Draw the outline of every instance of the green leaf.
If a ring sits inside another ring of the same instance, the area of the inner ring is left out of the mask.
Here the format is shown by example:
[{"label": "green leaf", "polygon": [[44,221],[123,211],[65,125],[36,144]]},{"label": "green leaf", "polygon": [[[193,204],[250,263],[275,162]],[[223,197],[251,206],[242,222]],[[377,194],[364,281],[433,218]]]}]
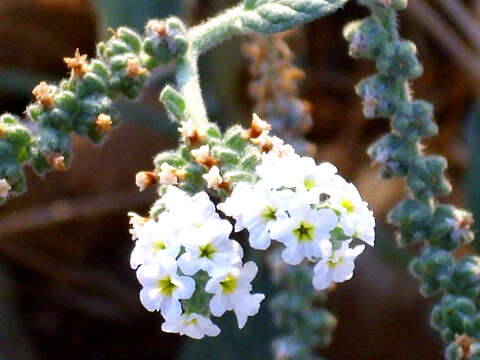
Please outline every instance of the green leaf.
[{"label": "green leaf", "polygon": [[244,25],[251,30],[262,33],[274,33],[284,31],[305,23],[335,11],[344,5],[347,0],[244,0],[244,10],[241,14],[242,20]]}]

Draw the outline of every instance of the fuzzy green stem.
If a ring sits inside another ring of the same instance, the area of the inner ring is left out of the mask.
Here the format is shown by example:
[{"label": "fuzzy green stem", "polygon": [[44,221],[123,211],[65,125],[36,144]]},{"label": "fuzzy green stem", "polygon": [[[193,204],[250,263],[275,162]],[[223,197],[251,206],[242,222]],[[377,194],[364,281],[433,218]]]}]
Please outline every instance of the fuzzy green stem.
[{"label": "fuzzy green stem", "polygon": [[201,54],[207,51],[222,42],[238,34],[244,34],[250,32],[242,25],[241,14],[243,10],[243,6],[237,6],[199,25],[192,28],[189,32],[190,45],[194,53]]},{"label": "fuzzy green stem", "polygon": [[209,122],[205,105],[203,100],[198,71],[198,56],[193,51],[189,50],[177,63],[177,84],[181,93],[185,99],[185,115],[194,122],[195,126],[205,126]]}]

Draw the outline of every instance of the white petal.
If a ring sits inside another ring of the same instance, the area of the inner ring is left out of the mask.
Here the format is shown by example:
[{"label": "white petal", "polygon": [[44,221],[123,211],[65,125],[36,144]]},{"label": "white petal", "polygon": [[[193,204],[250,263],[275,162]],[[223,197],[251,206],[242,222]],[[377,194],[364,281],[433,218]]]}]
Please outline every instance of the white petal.
[{"label": "white petal", "polygon": [[221,294],[215,294],[210,301],[210,310],[213,315],[218,317],[223,315],[227,310],[229,304],[228,299],[227,297]]}]

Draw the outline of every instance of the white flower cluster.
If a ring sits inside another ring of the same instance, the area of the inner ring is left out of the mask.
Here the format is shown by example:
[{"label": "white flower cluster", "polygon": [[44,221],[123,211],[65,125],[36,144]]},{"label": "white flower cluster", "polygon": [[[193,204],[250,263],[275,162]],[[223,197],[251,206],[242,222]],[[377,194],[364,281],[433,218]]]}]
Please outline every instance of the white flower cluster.
[{"label": "white flower cluster", "polygon": [[[251,294],[252,288],[251,283],[259,269],[254,262],[242,263],[243,251],[239,243],[229,238],[233,228],[229,222],[220,218],[213,204],[205,192],[199,193],[192,197],[174,186],[169,186],[166,193],[161,199],[165,210],[155,219],[142,217],[130,213],[132,228],[131,232],[136,244],[131,256],[131,267],[137,270],[137,277],[142,286],[139,299],[148,311],[160,311],[165,320],[162,329],[166,332],[173,332],[199,339],[205,336],[217,336],[220,330],[205,313],[204,309],[198,308],[198,299],[208,303],[209,311],[215,316],[221,316],[228,310],[234,310],[240,329],[244,326],[248,317],[254,315],[259,311],[260,303],[264,298],[264,294]],[[208,278],[206,283],[198,280]]]},{"label": "white flower cluster", "polygon": [[262,155],[261,163],[255,168],[260,180],[254,185],[247,183],[238,183],[229,198],[217,207],[225,214],[236,219],[235,232],[248,228],[250,245],[257,249],[267,249],[274,239],[286,245],[281,255],[284,261],[292,265],[298,265],[305,259],[315,262],[313,284],[319,290],[327,288],[334,282],[342,282],[352,278],[355,258],[364,250],[364,245],[359,245],[351,248],[350,244],[354,238],[361,240],[372,246],[374,245],[374,231],[375,221],[372,213],[360,196],[355,186],[337,174],[337,169],[329,163],[316,164],[311,157],[301,157],[288,145],[284,145],[280,139],[274,137],[274,144],[272,151]]}]

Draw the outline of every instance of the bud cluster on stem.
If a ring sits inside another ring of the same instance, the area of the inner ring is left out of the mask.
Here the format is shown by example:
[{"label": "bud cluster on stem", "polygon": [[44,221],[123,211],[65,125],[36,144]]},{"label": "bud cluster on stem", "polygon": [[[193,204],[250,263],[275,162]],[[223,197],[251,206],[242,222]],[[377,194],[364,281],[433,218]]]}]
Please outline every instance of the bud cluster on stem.
[{"label": "bud cluster on stem", "polygon": [[420,255],[412,260],[410,270],[421,282],[421,292],[425,295],[432,295],[442,291],[444,295],[440,303],[434,307],[431,325],[441,332],[445,342],[449,343],[445,355],[447,359],[455,360],[480,358],[478,307],[480,303],[480,294],[478,288],[480,281],[480,258],[476,256],[467,256],[456,262],[452,253],[457,248],[474,240],[474,235],[471,229],[473,218],[469,212],[451,205],[439,204],[437,197],[450,193],[451,187],[445,177],[447,162],[442,156],[423,154],[422,139],[438,134],[438,127],[433,121],[433,107],[425,101],[412,99],[410,81],[420,76],[424,70],[417,57],[416,47],[412,42],[401,39],[398,29],[397,12],[407,7],[407,0],[358,0],[370,8],[371,16],[347,25],[344,30],[344,34],[350,45],[350,55],[356,58],[368,58],[375,61],[378,73],[357,84],[357,93],[362,97],[364,115],[368,118],[390,118],[391,131],[371,146],[368,152],[375,164],[379,165],[382,178],[405,177],[410,196],[402,201],[389,213],[388,221],[396,227],[398,244],[404,246],[420,243],[425,245]]}]

